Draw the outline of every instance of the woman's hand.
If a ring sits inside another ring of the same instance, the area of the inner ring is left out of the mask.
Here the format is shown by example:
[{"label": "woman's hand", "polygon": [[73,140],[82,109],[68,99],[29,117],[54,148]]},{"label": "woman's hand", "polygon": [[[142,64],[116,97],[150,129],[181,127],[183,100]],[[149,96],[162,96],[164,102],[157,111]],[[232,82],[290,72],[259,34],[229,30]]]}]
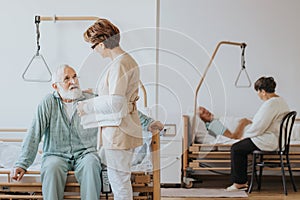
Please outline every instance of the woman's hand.
[{"label": "woman's hand", "polygon": [[149,125],[148,130],[151,132],[157,130],[161,131],[162,129],[163,131],[164,125],[159,121],[155,121],[153,122]]},{"label": "woman's hand", "polygon": [[246,118],[244,118],[240,120],[239,123],[245,125],[243,126],[247,126],[247,125],[252,123],[252,121]]},{"label": "woman's hand", "polygon": [[94,93],[92,88],[88,88],[88,89],[81,91],[83,92],[91,94],[95,94]]},{"label": "woman's hand", "polygon": [[82,116],[86,114],[84,111],[84,107],[85,103],[81,101],[80,100],[77,104],[77,114],[80,116]]}]

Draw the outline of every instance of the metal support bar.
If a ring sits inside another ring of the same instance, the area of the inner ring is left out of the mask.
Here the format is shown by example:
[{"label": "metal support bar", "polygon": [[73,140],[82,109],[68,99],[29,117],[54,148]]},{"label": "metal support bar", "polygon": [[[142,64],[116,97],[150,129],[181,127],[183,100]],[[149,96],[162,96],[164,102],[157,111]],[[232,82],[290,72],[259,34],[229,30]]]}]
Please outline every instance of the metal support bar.
[{"label": "metal support bar", "polygon": [[196,114],[197,112],[197,99],[199,90],[202,84],[211,65],[215,57],[218,50],[221,45],[229,45],[240,46],[241,48],[245,48],[246,46],[246,44],[244,43],[234,42],[226,41],[222,41],[218,43],[214,51],[206,68],[203,74],[203,75],[200,80],[199,84],[198,84],[195,92],[194,103],[194,114],[192,122],[192,139],[194,143],[195,131]]},{"label": "metal support bar", "polygon": [[69,17],[57,16],[49,17],[45,16],[41,16],[40,19],[40,21],[94,21],[99,19],[98,17],[90,16],[67,16]]},{"label": "metal support bar", "polygon": [[145,88],[141,80],[139,81],[140,85],[141,89],[142,89],[144,102],[144,107],[147,108],[147,93]]}]

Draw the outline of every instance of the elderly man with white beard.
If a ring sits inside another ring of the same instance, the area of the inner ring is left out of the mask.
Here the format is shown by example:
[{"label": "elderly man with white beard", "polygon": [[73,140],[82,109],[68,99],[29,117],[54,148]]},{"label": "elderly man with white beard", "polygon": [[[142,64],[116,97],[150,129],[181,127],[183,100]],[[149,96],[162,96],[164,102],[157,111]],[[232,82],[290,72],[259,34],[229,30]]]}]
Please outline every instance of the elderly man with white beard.
[{"label": "elderly man with white beard", "polygon": [[80,118],[76,113],[76,103],[95,96],[88,93],[82,92],[79,86],[78,76],[73,68],[67,65],[62,65],[53,73],[52,80],[52,86],[55,90],[52,94],[48,94],[41,102],[38,106],[36,114],[28,131],[27,136],[22,145],[22,151],[20,156],[14,167],[12,178],[19,182],[28,168],[34,161],[40,142],[43,136],[43,156],[41,170],[41,175],[43,198],[47,200],[62,200],[64,195],[64,190],[67,178],[68,171],[75,170],[75,176],[80,185],[81,199],[90,200],[99,200],[101,189],[101,168],[100,159],[97,153],[97,136],[98,128],[83,129],[80,123]]}]

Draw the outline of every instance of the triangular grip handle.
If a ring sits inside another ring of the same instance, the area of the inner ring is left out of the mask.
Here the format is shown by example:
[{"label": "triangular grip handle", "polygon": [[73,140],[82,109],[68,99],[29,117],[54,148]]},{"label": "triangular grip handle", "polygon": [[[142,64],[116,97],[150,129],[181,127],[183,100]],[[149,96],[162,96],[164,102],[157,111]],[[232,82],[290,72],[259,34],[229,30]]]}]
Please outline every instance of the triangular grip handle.
[{"label": "triangular grip handle", "polygon": [[[246,70],[246,68],[242,67],[240,71],[239,72],[239,73],[235,82],[235,86],[238,88],[246,88],[251,87],[251,81],[249,76]],[[239,84],[239,80],[241,76],[241,74],[244,72],[248,82],[247,84]]]},{"label": "triangular grip handle", "polygon": [[[50,82],[51,80],[52,74],[44,58],[41,54],[35,54],[30,61],[28,65],[22,75],[22,77],[24,81],[33,82]],[[34,79],[26,78],[26,76],[25,76],[30,66],[34,60],[34,59],[38,59],[36,58],[41,58],[42,62],[46,68],[47,72],[49,73],[50,77],[49,79]]]}]

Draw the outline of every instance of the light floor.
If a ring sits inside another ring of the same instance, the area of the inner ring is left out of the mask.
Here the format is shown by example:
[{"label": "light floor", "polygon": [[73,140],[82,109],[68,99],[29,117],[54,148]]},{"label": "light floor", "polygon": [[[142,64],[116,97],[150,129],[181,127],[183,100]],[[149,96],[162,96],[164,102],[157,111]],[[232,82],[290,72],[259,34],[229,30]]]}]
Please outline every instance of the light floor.
[{"label": "light floor", "polygon": [[[256,186],[255,184],[251,194],[248,194],[248,198],[164,198],[166,197],[160,199],[165,200],[194,200],[199,199],[222,200],[238,200],[236,199],[243,200],[296,200],[300,200],[300,176],[295,177],[296,185],[299,192],[294,192],[288,176],[287,181],[288,196],[283,195],[283,188],[280,176],[276,177],[269,177],[265,176],[267,177],[263,177],[262,183],[262,187],[260,192],[256,190]],[[202,183],[195,183],[193,187],[216,188],[224,188],[230,185],[230,181],[229,176],[206,176],[202,178]]]}]

